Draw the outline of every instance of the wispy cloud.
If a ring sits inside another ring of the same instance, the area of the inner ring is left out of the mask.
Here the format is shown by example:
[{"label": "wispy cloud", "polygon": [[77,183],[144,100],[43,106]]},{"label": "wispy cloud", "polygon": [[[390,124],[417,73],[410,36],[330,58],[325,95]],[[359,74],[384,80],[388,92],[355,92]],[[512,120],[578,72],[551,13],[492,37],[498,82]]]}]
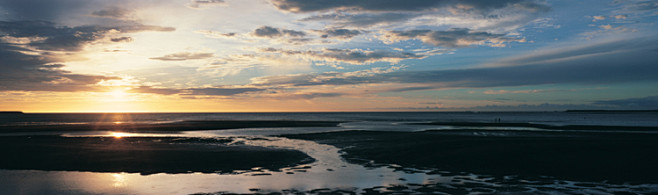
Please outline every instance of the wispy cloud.
[{"label": "wispy cloud", "polygon": [[223,0],[189,0],[191,1],[187,4],[186,5],[190,8],[204,8],[216,6],[220,5],[224,5],[227,3]]},{"label": "wispy cloud", "polygon": [[165,95],[175,95],[175,94],[183,96],[225,96],[225,97],[243,94],[251,92],[256,92],[265,91],[266,89],[247,87],[230,86],[218,87],[190,88],[185,88],[181,89],[146,86],[140,86],[131,88],[128,92],[135,93],[147,93]]},{"label": "wispy cloud", "polygon": [[213,38],[232,38],[237,37],[238,34],[236,33],[226,33],[214,31],[208,30],[200,30],[198,31],[194,31],[197,33],[202,34],[208,37]]},{"label": "wispy cloud", "polygon": [[607,18],[604,16],[592,16],[593,20],[593,22],[595,22],[599,20],[604,20]]},{"label": "wispy cloud", "polygon": [[141,86],[133,88],[132,88],[127,92],[134,93],[149,93],[154,94],[167,95],[178,94],[183,92],[183,90],[177,89],[164,88],[160,88],[148,86]]},{"label": "wispy cloud", "polygon": [[525,94],[536,93],[540,93],[555,92],[555,90],[538,90],[534,89],[536,90],[489,90],[482,92],[485,94],[495,95],[500,94]]},{"label": "wispy cloud", "polygon": [[341,62],[353,64],[367,64],[382,61],[394,63],[407,59],[421,59],[426,57],[426,56],[408,52],[384,50],[373,50],[375,51],[356,49],[326,49],[319,51],[306,51],[286,50],[271,48],[262,49],[263,52],[268,52],[279,53],[292,56],[297,56],[311,60],[331,62]]},{"label": "wispy cloud", "polygon": [[91,14],[92,16],[110,18],[121,19],[125,19],[129,18],[130,11],[126,9],[120,7],[114,6],[110,6],[100,10],[94,11]]},{"label": "wispy cloud", "polygon": [[210,58],[214,56],[214,54],[212,53],[199,53],[185,52],[182,52],[178,53],[168,54],[160,57],[156,57],[148,58],[153,60],[170,61],[178,61],[193,60]]},{"label": "wispy cloud", "polygon": [[184,90],[189,93],[181,94],[183,95],[198,95],[217,96],[229,96],[246,93],[249,92],[254,92],[263,91],[266,89],[252,88],[212,88],[208,87],[210,88],[192,88]]},{"label": "wispy cloud", "polygon": [[363,33],[363,32],[359,30],[343,29],[337,28],[339,29],[334,28],[332,29],[316,30],[315,32],[320,33],[322,38],[331,38],[346,39],[350,39]]},{"label": "wispy cloud", "polygon": [[454,48],[471,46],[474,45],[486,45],[494,47],[504,47],[506,42],[525,42],[526,39],[509,37],[503,34],[496,34],[485,32],[475,32],[468,29],[460,29],[454,28],[446,31],[423,30],[393,31],[384,32],[379,38],[387,43],[392,43],[404,40],[414,39],[418,39],[425,43],[437,46]]}]

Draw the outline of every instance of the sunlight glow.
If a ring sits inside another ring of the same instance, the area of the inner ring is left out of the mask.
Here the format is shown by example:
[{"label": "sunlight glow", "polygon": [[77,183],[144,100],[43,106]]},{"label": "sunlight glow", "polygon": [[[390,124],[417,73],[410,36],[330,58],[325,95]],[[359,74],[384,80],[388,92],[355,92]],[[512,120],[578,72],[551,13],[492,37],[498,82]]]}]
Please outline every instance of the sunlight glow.
[{"label": "sunlight glow", "polygon": [[113,133],[109,134],[115,138],[120,139],[124,137],[127,137],[132,136],[128,133],[116,132],[111,132]]},{"label": "sunlight glow", "polygon": [[127,94],[124,90],[120,89],[115,89],[117,90],[114,90],[107,93],[114,98],[124,98],[128,95]]}]

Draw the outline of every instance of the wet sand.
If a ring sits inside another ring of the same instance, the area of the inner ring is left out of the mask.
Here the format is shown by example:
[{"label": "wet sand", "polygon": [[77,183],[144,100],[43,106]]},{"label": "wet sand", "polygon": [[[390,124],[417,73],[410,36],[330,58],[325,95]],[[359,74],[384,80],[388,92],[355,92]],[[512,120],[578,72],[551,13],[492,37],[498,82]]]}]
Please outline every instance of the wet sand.
[{"label": "wet sand", "polygon": [[275,171],[287,167],[313,162],[312,158],[300,151],[241,145],[233,142],[230,138],[213,139],[191,138],[151,138],[129,137],[118,138],[108,137],[70,137],[48,136],[6,136],[0,138],[0,169],[63,171],[120,172],[147,174],[164,173],[189,173],[193,172],[214,173],[232,173],[237,170],[250,170],[256,166]]},{"label": "wet sand", "polygon": [[539,124],[531,123],[523,123],[501,122],[429,122],[425,123],[406,123],[413,125],[435,125],[444,126],[467,127],[525,127],[541,129],[550,130],[584,130],[607,131],[654,131],[658,130],[658,127],[648,126],[614,126],[592,125],[564,125],[560,126],[556,125]]},{"label": "wet sand", "polygon": [[658,134],[646,134],[578,132],[541,132],[457,130],[453,131],[442,130],[442,131],[406,132],[351,131],[293,135],[283,135],[288,138],[309,140],[338,147],[344,152],[343,157],[350,162],[370,166],[386,166],[394,163],[405,168],[411,168],[435,170],[435,173],[447,174],[464,172],[494,176],[499,179],[509,175],[532,179],[551,178],[581,181],[603,181],[619,183],[658,183]]}]

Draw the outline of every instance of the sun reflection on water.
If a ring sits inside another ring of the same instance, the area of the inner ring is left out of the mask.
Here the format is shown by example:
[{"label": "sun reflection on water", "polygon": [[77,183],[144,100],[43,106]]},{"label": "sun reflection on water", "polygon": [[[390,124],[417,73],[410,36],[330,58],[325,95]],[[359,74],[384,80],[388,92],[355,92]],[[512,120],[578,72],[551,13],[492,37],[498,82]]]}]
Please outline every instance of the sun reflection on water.
[{"label": "sun reflection on water", "polygon": [[112,174],[113,179],[113,183],[112,186],[115,187],[119,188],[122,187],[126,187],[127,185],[127,180],[123,173],[119,173],[115,174]]},{"label": "sun reflection on water", "polygon": [[115,138],[120,139],[124,137],[127,137],[132,136],[132,135],[128,133],[118,132],[112,132],[109,134]]}]

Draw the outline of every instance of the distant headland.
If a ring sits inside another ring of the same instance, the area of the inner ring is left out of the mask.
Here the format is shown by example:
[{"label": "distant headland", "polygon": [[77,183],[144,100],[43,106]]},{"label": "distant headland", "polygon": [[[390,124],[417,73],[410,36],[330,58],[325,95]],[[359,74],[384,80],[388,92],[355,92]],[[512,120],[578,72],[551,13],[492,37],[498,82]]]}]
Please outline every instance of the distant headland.
[{"label": "distant headland", "polygon": [[610,113],[617,112],[658,112],[658,110],[567,110],[564,112],[612,112]]},{"label": "distant headland", "polygon": [[0,111],[0,114],[23,114],[23,112],[21,111]]}]

